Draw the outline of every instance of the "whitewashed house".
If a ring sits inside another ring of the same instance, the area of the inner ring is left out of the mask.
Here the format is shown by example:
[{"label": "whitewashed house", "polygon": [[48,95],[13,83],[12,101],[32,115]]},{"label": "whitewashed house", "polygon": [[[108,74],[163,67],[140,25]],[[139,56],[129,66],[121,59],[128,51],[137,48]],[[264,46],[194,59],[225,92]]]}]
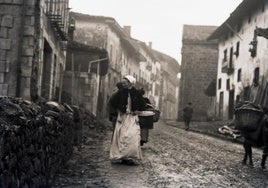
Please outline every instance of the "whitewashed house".
[{"label": "whitewashed house", "polygon": [[252,101],[263,106],[267,106],[268,104],[267,90],[268,74],[268,31],[268,2],[259,0],[244,0],[231,14],[229,18],[210,35],[209,40],[219,39],[218,52],[217,89],[216,93],[217,97],[217,116],[225,120],[234,118],[234,108],[237,102],[248,100]]}]

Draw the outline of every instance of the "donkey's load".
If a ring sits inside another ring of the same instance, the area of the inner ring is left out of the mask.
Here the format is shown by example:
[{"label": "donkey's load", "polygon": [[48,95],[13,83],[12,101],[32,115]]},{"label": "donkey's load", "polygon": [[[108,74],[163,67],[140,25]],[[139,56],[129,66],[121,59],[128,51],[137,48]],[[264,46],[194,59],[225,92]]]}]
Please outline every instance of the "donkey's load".
[{"label": "donkey's load", "polygon": [[259,125],[259,123],[261,119],[263,116],[263,110],[260,106],[250,102],[246,102],[242,103],[235,108],[235,118],[236,120],[235,127],[237,130],[246,131],[256,131]]}]

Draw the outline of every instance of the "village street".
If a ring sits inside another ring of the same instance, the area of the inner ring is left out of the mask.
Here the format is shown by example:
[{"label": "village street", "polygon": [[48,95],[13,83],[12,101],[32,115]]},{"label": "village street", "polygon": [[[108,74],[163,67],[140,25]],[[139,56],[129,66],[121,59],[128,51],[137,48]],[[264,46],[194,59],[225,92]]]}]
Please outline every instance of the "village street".
[{"label": "village street", "polygon": [[130,166],[119,164],[111,164],[109,160],[109,147],[111,136],[111,132],[110,128],[102,129],[84,128],[84,142],[81,151],[75,150],[72,158],[57,176],[53,187],[67,187],[71,188],[94,187],[113,187],[117,188],[136,187],[219,187],[257,187],[259,188],[268,186],[268,173],[260,169],[261,150],[254,148],[253,153],[254,169],[247,166],[243,166],[240,162],[243,157],[243,146],[238,144],[185,130],[164,124],[162,121],[156,124],[154,129],[150,133],[150,141],[142,147],[143,156],[144,158],[141,164],[137,166]]}]

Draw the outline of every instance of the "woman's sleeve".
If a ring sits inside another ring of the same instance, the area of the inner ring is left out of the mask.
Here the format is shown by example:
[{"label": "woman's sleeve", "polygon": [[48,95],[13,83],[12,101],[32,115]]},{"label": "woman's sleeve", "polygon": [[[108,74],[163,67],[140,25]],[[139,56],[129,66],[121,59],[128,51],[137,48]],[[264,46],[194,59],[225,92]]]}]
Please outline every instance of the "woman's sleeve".
[{"label": "woman's sleeve", "polygon": [[148,98],[144,98],[145,102],[146,103],[151,104],[150,100]]},{"label": "woman's sleeve", "polygon": [[145,110],[146,108],[146,101],[141,94],[140,96],[139,94],[140,104],[140,110]]}]

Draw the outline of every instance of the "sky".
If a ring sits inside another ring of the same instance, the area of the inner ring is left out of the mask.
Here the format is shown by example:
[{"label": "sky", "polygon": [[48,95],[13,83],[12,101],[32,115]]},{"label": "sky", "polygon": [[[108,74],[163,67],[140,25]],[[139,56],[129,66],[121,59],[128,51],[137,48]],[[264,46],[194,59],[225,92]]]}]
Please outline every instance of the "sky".
[{"label": "sky", "polygon": [[168,55],[176,59],[179,64],[181,60],[182,30],[184,25],[197,25],[220,26],[229,16],[242,1],[243,0],[69,0],[69,6],[72,11],[91,15],[112,17],[118,22],[120,26],[131,26],[131,37],[147,43],[152,42],[152,48]]}]

